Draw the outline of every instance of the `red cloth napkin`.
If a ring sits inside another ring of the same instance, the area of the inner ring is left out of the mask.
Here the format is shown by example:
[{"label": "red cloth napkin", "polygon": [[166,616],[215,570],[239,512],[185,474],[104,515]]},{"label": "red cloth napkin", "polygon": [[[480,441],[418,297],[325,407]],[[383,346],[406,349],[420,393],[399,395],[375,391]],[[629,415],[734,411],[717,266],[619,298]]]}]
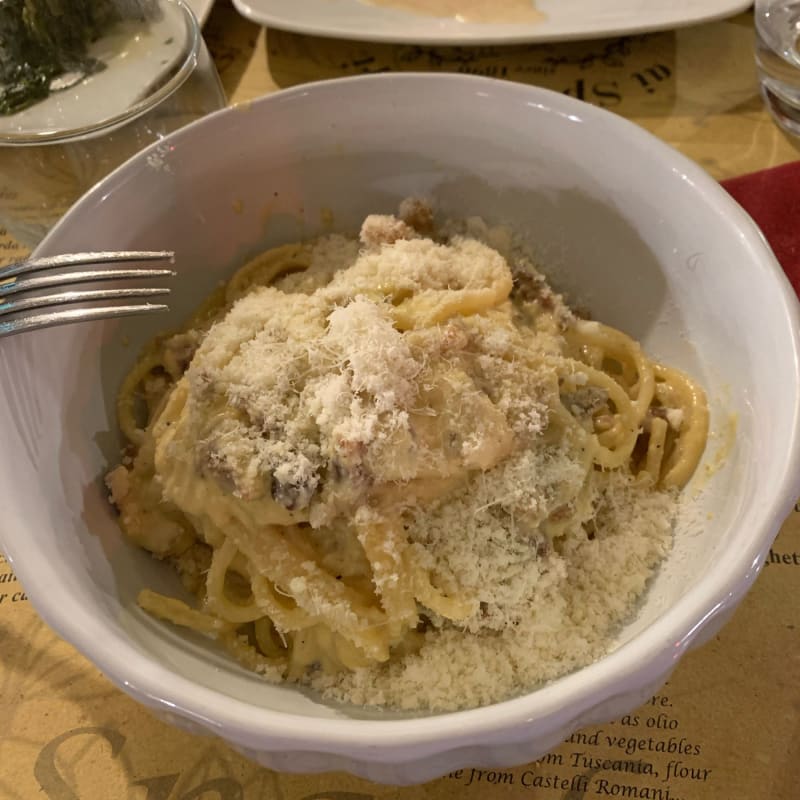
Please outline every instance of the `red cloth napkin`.
[{"label": "red cloth napkin", "polygon": [[796,291],[800,296],[800,161],[723,181],[722,185],[751,216],[760,227]]}]

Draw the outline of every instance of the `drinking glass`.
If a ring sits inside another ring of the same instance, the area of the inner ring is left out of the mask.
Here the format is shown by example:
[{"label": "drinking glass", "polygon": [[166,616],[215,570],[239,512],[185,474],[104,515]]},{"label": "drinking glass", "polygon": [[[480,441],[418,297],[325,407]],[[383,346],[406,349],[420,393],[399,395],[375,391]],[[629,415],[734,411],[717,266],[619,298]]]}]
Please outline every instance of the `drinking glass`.
[{"label": "drinking glass", "polygon": [[795,136],[800,136],[800,0],[755,0],[756,58],[761,93],[768,109],[781,128]]},{"label": "drinking glass", "polygon": [[[145,146],[188,123],[226,105],[225,94],[193,13],[182,0],[147,0],[152,13],[125,18],[92,45],[89,54],[106,67],[14,114],[0,116],[0,224],[23,245],[33,248],[83,192]],[[121,8],[131,10],[131,0],[119,0]]]}]

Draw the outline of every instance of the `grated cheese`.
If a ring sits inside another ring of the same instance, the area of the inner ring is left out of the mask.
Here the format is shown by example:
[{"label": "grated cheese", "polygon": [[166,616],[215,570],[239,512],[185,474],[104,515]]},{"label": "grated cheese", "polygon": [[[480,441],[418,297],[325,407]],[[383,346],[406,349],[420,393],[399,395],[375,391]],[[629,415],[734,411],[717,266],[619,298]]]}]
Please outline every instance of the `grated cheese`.
[{"label": "grated cheese", "polygon": [[[545,356],[562,352],[563,330],[575,317],[527,259],[514,256],[509,234],[475,219],[454,230],[446,245],[421,236],[432,222],[426,206],[408,202],[398,217],[373,215],[364,222],[359,243],[333,234],[312,245],[309,268],[247,293],[203,338],[188,369],[187,413],[193,427],[191,464],[236,497],[248,500],[268,498],[309,520],[308,541],[318,555],[281,589],[320,616],[358,623],[345,601],[345,582],[332,602],[317,591],[314,577],[321,569],[354,581],[369,570],[364,554],[341,529],[343,514],[363,525],[382,518],[365,500],[368,486],[385,484],[397,490],[407,548],[444,594],[469,597],[469,614],[453,623],[422,609],[430,628],[419,636],[420,647],[382,664],[335,672],[313,671],[301,678],[330,698],[359,704],[438,709],[475,706],[513,696],[595,659],[605,651],[615,626],[628,617],[670,543],[677,496],[635,482],[631,475],[608,473],[577,507],[588,466],[572,448],[547,438],[554,377]],[[606,392],[588,386],[587,374],[576,371],[564,379],[563,396],[577,418],[607,404]],[[521,332],[509,311],[512,280],[546,311]],[[377,590],[398,585],[402,553],[387,542],[386,565],[371,577]],[[566,506],[596,534],[576,537],[557,531],[558,514]],[[453,490],[430,502],[423,502],[427,482],[452,480]],[[331,633],[316,629],[303,632],[302,646],[310,654],[322,636],[335,650]],[[493,298],[488,311],[470,315],[470,298]],[[671,408],[666,415],[673,430],[681,428],[681,412]],[[115,495],[128,491],[123,479],[110,480]],[[455,313],[449,304],[455,294],[463,312]]]},{"label": "grated cheese", "polygon": [[[417,512],[409,529],[412,537],[433,554],[432,567],[467,589],[478,600],[474,614],[461,625],[446,625],[427,637],[419,652],[383,666],[315,677],[312,685],[337,700],[367,705],[386,704],[403,709],[471,707],[518,695],[548,680],[583,666],[604,654],[617,625],[629,618],[654,569],[671,547],[671,522],[675,513],[675,496],[638,488],[622,475],[607,488],[601,503],[603,537],[577,542],[565,539],[548,551],[541,539],[531,538],[524,510],[534,519],[545,511],[548,493],[530,487],[568,479],[572,466],[555,452],[550,459],[526,458],[505,468],[493,487],[475,478],[459,497],[431,512]],[[496,490],[503,499],[499,504],[484,506]],[[510,510],[518,511],[513,525]]]}]

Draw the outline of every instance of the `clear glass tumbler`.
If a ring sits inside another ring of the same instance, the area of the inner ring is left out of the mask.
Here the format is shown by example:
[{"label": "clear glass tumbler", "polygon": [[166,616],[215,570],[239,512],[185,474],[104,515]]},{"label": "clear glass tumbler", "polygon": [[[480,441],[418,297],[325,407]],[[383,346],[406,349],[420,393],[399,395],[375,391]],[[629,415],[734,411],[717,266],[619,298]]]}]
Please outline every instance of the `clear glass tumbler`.
[{"label": "clear glass tumbler", "polygon": [[[123,16],[104,35],[92,43],[88,55],[92,63],[101,65],[96,72],[62,88],[56,83],[49,96],[11,114],[0,115],[0,223],[20,244],[33,248],[69,207],[100,179],[144,147],[188,123],[225,106],[225,94],[193,13],[182,0],[146,0],[147,14],[138,14],[133,0],[115,0]],[[56,79],[69,84],[69,74]]]},{"label": "clear glass tumbler", "polygon": [[800,137],[800,0],[755,0],[756,58],[761,93],[769,111],[780,126],[790,134]]}]

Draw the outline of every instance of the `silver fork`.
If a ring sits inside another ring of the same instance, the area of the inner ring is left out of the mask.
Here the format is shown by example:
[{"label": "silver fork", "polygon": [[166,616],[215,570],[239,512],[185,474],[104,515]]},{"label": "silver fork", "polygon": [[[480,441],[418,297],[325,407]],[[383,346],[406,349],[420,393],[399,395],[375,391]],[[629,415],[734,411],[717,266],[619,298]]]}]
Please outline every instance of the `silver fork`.
[{"label": "silver fork", "polygon": [[73,284],[125,279],[150,279],[176,275],[173,270],[162,268],[114,268],[79,270],[73,268],[93,265],[143,263],[174,263],[174,253],[170,251],[119,251],[115,252],[90,252],[29,259],[0,268],[0,337],[66,323],[95,320],[165,310],[168,306],[159,303],[117,304],[49,311],[42,313],[30,313],[35,310],[54,306],[101,301],[127,300],[169,294],[167,287],[72,290],[30,295],[30,292]]}]

